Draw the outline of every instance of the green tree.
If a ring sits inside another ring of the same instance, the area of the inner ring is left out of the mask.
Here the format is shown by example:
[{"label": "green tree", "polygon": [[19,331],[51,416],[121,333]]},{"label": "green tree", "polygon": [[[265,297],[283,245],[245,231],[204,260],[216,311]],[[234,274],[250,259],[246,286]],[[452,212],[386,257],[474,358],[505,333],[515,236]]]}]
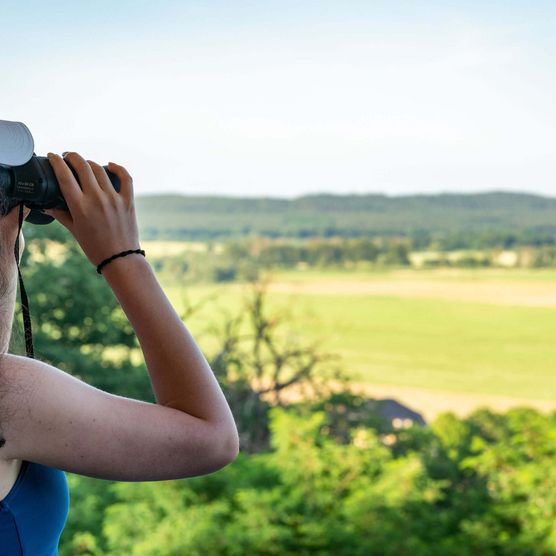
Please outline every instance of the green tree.
[{"label": "green tree", "polygon": [[[129,354],[133,351],[138,352],[139,346],[135,334],[115,296],[104,279],[86,257],[75,240],[64,227],[55,221],[47,226],[33,226],[25,229],[27,249],[24,253],[21,268],[25,286],[29,298],[35,353],[36,357],[60,368],[99,388],[115,394],[138,398],[147,401],[155,401],[144,363],[133,364]],[[21,316],[14,318],[11,350],[16,353],[25,354]]]}]

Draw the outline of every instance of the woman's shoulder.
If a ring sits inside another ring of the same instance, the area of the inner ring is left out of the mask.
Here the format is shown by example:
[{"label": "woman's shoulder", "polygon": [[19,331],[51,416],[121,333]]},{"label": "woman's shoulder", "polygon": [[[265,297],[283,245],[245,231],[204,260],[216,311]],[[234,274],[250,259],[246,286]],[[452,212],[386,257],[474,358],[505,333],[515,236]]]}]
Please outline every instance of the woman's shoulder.
[{"label": "woman's shoulder", "polygon": [[40,360],[10,355],[2,363],[0,386],[0,433],[6,442],[0,449],[0,457],[26,460],[33,463],[31,470],[45,474],[48,470],[37,468],[35,464],[101,479],[120,481],[150,481],[178,479],[210,473],[223,467],[229,461],[226,439],[219,441],[219,431],[213,424],[168,406],[120,396],[99,389],[62,370]]},{"label": "woman's shoulder", "polygon": [[8,459],[1,450],[5,443],[4,426],[8,420],[14,419],[17,415],[22,413],[19,410],[22,406],[21,402],[35,392],[37,388],[36,373],[30,372],[40,361],[26,357],[8,353],[2,353],[0,356],[0,460],[4,460]]}]

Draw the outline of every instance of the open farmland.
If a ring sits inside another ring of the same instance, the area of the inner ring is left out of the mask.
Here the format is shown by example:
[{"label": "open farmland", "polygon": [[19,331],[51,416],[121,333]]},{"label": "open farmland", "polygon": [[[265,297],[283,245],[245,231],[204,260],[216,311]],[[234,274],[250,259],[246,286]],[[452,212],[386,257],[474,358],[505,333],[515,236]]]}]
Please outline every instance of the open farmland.
[{"label": "open farmland", "polygon": [[[275,273],[269,287],[270,301],[275,308],[287,308],[294,317],[291,325],[299,336],[309,341],[320,339],[323,350],[341,355],[342,364],[357,386],[378,397],[394,397],[429,417],[448,408],[463,415],[481,404],[501,409],[517,405],[530,405],[545,411],[556,406],[556,275],[555,271],[505,270],[436,270],[432,271],[388,271],[377,273],[322,272],[315,271]],[[163,284],[176,308],[181,307],[180,294],[185,293],[194,301],[213,294],[218,295],[218,300],[205,306],[203,311],[187,323],[194,333],[201,332],[204,322],[217,320],[221,310],[232,312],[239,309],[246,286],[240,284],[180,287],[175,284]]]}]

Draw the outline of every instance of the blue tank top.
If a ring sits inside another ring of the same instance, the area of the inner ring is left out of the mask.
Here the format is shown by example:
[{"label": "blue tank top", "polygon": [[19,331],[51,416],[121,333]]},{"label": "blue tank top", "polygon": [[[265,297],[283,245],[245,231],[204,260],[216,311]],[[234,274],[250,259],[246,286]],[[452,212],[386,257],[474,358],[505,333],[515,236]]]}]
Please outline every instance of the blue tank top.
[{"label": "blue tank top", "polygon": [[69,491],[65,471],[24,460],[23,459],[17,479],[9,493],[0,503],[0,556],[57,556],[59,540],[66,523],[69,509]]}]

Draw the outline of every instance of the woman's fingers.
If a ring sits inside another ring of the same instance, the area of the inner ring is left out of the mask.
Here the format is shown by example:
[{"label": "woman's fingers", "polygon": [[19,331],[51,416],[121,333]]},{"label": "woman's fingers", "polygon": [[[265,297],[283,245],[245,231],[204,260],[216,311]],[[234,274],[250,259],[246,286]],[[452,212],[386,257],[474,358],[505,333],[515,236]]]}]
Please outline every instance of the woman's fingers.
[{"label": "woman's fingers", "polygon": [[74,169],[78,176],[80,186],[84,194],[98,193],[100,187],[90,165],[88,163],[82,156],[75,152],[67,152],[64,156],[64,161]]},{"label": "woman's fingers", "polygon": [[[53,217],[72,232],[75,216],[83,212],[85,198],[94,194],[97,201],[104,193],[112,198],[120,196],[128,207],[133,206],[133,184],[131,176],[124,167],[111,162],[108,167],[120,180],[121,188],[117,193],[104,168],[92,160],[86,160],[76,152],[65,152],[63,158],[53,153],[48,153],[48,158],[57,178],[62,195],[66,201],[69,211],[58,209],[49,209],[42,211]],[[72,168],[77,175],[78,180],[73,173]]]},{"label": "woman's fingers", "polygon": [[108,195],[113,196],[117,194],[105,170],[102,166],[95,162],[91,160],[87,160],[87,162],[91,168],[99,185],[101,189],[105,191]]},{"label": "woman's fingers", "polygon": [[82,201],[83,193],[70,169],[63,159],[58,155],[54,153],[48,153],[49,162],[56,176],[62,194],[70,211],[75,214]]},{"label": "woman's fingers", "polygon": [[[112,172],[120,179],[121,185],[120,194],[115,191],[106,171],[95,162],[86,160],[76,153],[71,152],[58,164],[64,166],[66,171],[72,172],[69,165],[75,170],[79,184],[72,178],[73,189],[67,188],[61,192],[65,197],[66,191],[75,194],[81,184],[81,190],[77,202],[77,211],[74,212],[68,197],[69,213],[53,209],[43,211],[58,220],[69,230],[78,242],[89,260],[96,265],[107,257],[139,244],[138,232],[133,200],[132,179],[128,172],[121,166],[111,163],[108,168]],[[61,177],[68,176],[59,169]]]},{"label": "woman's fingers", "polygon": [[109,170],[115,174],[119,178],[120,182],[120,189],[119,194],[123,197],[126,202],[127,207],[128,206],[132,205],[134,200],[133,183],[132,177],[129,173],[124,167],[114,163],[115,162],[109,162],[108,166]]}]

